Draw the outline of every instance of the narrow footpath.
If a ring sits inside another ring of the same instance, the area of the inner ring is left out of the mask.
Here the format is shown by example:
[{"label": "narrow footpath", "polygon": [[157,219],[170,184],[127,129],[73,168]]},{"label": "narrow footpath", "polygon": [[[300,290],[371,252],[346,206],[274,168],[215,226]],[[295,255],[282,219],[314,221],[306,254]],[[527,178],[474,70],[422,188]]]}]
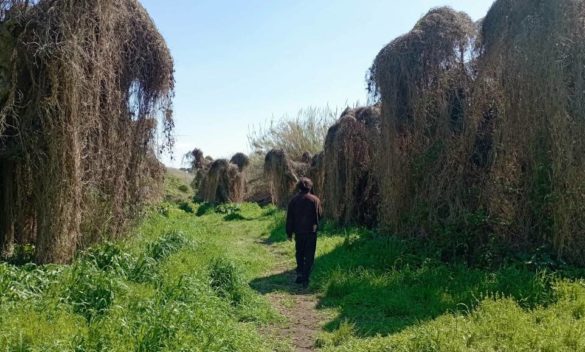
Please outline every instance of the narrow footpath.
[{"label": "narrow footpath", "polygon": [[255,288],[264,295],[276,310],[286,318],[286,322],[265,328],[263,332],[267,337],[290,341],[294,351],[316,351],[315,342],[323,324],[328,320],[327,314],[317,308],[319,298],[317,294],[294,283],[295,275],[294,269],[295,265],[293,255],[287,251],[288,247],[260,240],[259,245],[268,246],[274,257],[274,265],[264,279],[257,281]]}]

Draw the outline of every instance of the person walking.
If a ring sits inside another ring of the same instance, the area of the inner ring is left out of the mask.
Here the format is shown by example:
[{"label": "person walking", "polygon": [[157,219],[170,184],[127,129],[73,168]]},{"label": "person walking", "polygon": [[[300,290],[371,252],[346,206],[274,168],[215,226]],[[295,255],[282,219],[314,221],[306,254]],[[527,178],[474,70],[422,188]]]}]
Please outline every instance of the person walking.
[{"label": "person walking", "polygon": [[320,199],[312,193],[313,183],[309,178],[303,177],[297,184],[298,192],[289,203],[287,212],[286,229],[288,239],[292,240],[294,233],[295,237],[296,260],[297,264],[296,272],[297,274],[296,283],[302,284],[303,288],[307,288],[309,284],[309,279],[314,262],[316,249],[318,227],[322,216],[322,209]]}]

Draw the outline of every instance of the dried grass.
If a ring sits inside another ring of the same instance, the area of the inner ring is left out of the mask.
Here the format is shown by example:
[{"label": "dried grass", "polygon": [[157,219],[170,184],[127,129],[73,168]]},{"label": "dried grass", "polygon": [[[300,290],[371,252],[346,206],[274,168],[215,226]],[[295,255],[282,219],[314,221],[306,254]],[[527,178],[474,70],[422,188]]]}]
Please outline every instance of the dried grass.
[{"label": "dried grass", "polygon": [[308,176],[310,165],[307,163],[293,161],[288,157],[287,153],[282,150],[275,149],[268,152],[265,158],[264,168],[265,176],[268,181],[273,204],[277,205],[283,208],[287,206],[290,199],[296,192],[296,186],[300,177]]},{"label": "dried grass", "polygon": [[[173,127],[171,100],[173,93],[173,62],[166,44],[143,7],[135,0],[42,0],[37,2],[1,0],[0,5],[0,63],[0,126],[0,168],[3,172],[0,189],[0,198],[4,205],[0,210],[0,236],[6,253],[14,241],[29,240],[36,244],[37,262],[65,262],[71,259],[79,246],[99,239],[105,234],[116,237],[139,210],[144,200],[142,186],[160,179],[161,169],[147,154],[153,153],[158,117],[167,148],[172,146],[171,132]],[[20,226],[31,222],[35,225],[26,230]]]},{"label": "dried grass", "polygon": [[[319,180],[316,184],[322,183],[325,215],[341,225],[358,224],[372,227],[377,224],[377,214],[379,202],[379,193],[378,180],[374,174],[375,154],[380,139],[380,106],[351,109],[346,109],[337,123],[330,128],[327,135],[322,159],[323,181]],[[316,159],[316,164],[320,162]]]},{"label": "dried grass", "polygon": [[471,257],[481,254],[483,248],[494,245],[522,251],[551,245],[559,256],[574,263],[585,264],[585,194],[585,64],[585,2],[581,0],[497,0],[481,24],[481,34],[476,38],[476,28],[467,15],[445,8],[434,9],[421,19],[411,32],[395,40],[380,52],[371,70],[370,91],[382,101],[382,133],[378,166],[381,190],[380,220],[383,228],[402,234],[439,239],[445,235]]},{"label": "dried grass", "polygon": [[249,159],[243,153],[239,153],[232,157],[231,162],[224,159],[219,159],[211,163],[209,170],[205,173],[198,191],[198,197],[203,201],[216,204],[227,203],[239,203],[244,201],[247,193],[247,186],[246,169],[249,164]]}]

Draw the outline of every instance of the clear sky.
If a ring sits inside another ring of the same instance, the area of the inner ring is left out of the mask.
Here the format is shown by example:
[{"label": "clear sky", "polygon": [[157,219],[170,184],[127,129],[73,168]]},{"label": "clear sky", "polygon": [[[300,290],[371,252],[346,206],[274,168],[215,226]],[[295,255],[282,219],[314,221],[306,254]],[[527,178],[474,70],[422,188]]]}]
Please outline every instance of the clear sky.
[{"label": "clear sky", "polygon": [[249,152],[246,137],[250,128],[282,115],[295,115],[300,108],[311,106],[329,106],[342,108],[357,101],[366,102],[365,75],[378,51],[394,38],[410,30],[419,18],[431,8],[446,5],[467,13],[475,20],[483,18],[494,0],[413,0],[409,1],[369,0],[141,0],[168,43],[175,61],[176,95],[175,103],[176,137],[175,161],[165,160],[166,165],[178,166],[182,155],[196,146],[215,158],[228,156],[239,151]]}]

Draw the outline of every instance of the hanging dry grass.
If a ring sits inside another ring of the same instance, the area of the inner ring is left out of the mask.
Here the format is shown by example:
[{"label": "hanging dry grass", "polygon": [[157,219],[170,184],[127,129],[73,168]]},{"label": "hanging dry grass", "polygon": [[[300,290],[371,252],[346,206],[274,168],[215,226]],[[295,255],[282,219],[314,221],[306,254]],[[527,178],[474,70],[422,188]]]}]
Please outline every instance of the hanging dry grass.
[{"label": "hanging dry grass", "polygon": [[324,195],[325,173],[324,156],[324,152],[320,152],[312,157],[308,171],[307,176],[312,180],[314,185],[313,189],[313,193],[319,197],[324,201]]},{"label": "hanging dry grass", "polygon": [[469,186],[465,180],[465,166],[474,141],[475,127],[469,120],[469,106],[473,79],[469,62],[473,53],[472,46],[477,32],[474,24],[468,15],[447,8],[438,8],[432,10],[417,23],[412,31],[394,40],[378,54],[371,69],[370,90],[373,95],[380,97],[382,108],[381,134],[377,172],[380,182],[381,202],[379,210],[381,226],[388,231],[421,236],[427,236],[441,226],[448,226],[461,220],[468,211],[470,199],[467,194]]},{"label": "hanging dry grass", "polygon": [[481,56],[479,62],[478,97],[490,97],[490,114],[484,114],[483,125],[487,126],[483,137],[490,147],[484,191],[480,200],[493,218],[495,231],[509,243],[524,248],[548,243],[553,245],[559,256],[581,264],[585,264],[585,189],[585,58],[585,2],[581,0],[544,1],[514,0],[499,0],[494,4],[482,24]]},{"label": "hanging dry grass", "polygon": [[199,190],[203,181],[207,174],[213,162],[213,158],[208,156],[204,158],[204,153],[200,149],[196,148],[194,150],[188,153],[184,156],[184,160],[190,164],[191,172],[195,174],[195,176],[191,184],[192,189]]},{"label": "hanging dry grass", "polygon": [[[198,197],[203,201],[216,204],[221,203],[239,203],[244,201],[247,191],[246,169],[250,163],[247,158],[243,153],[239,153],[232,157],[232,161],[242,163],[240,164],[233,163],[223,159],[219,159],[213,162],[201,182],[198,193]],[[243,155],[246,159],[242,158]]]},{"label": "hanging dry grass", "polygon": [[383,226],[401,233],[428,236],[455,243],[454,253],[461,251],[473,256],[478,250],[491,243],[518,250],[527,250],[550,244],[559,256],[584,265],[585,243],[581,234],[585,232],[585,116],[585,2],[581,0],[497,0],[483,21],[477,47],[473,51],[475,28],[467,16],[445,8],[433,10],[419,22],[411,32],[395,40],[380,52],[371,71],[370,91],[380,97],[383,105],[381,156],[378,165],[382,191],[381,221]]},{"label": "hanging dry grass", "polygon": [[283,150],[274,149],[268,152],[265,158],[264,168],[265,176],[268,181],[273,204],[283,207],[287,206],[290,199],[295,193],[295,187],[300,177],[308,176],[309,169],[310,165],[306,163],[293,161],[288,156]]},{"label": "hanging dry grass", "polygon": [[374,174],[375,156],[380,134],[380,106],[359,108],[345,110],[337,123],[330,128],[326,137],[322,163],[324,171],[323,194],[325,215],[342,225],[357,224],[369,226],[374,226],[377,222],[377,214],[379,202],[379,191],[378,182]]},{"label": "hanging dry grass", "polygon": [[173,93],[173,62],[164,40],[141,5],[135,0],[42,0],[37,2],[0,0],[0,168],[2,175],[0,182],[0,197],[3,205],[0,209],[0,237],[5,252],[10,252],[11,243],[29,240],[36,244],[37,262],[65,262],[71,259],[77,247],[98,239],[105,235],[116,236],[140,208],[144,200],[141,187],[153,179],[160,180],[161,167],[146,155],[155,149],[156,117],[160,117],[162,131],[168,148],[172,146],[171,131],[173,127],[171,100]]},{"label": "hanging dry grass", "polygon": [[[471,80],[466,65],[466,57],[471,51],[470,45],[476,32],[474,24],[467,15],[447,8],[438,8],[431,11],[418,22],[411,32],[395,40],[382,50],[377,57],[371,70],[371,92],[380,95],[383,106],[380,169],[381,188],[383,195],[380,209],[382,224],[395,229],[405,218],[418,211],[424,211],[423,218],[416,219],[421,231],[429,231],[425,227],[436,222],[439,217],[451,216],[451,208],[458,205],[456,185],[452,180],[460,178],[454,165],[459,159],[462,140],[466,138],[465,109]],[[439,209],[447,214],[436,214]]]}]

